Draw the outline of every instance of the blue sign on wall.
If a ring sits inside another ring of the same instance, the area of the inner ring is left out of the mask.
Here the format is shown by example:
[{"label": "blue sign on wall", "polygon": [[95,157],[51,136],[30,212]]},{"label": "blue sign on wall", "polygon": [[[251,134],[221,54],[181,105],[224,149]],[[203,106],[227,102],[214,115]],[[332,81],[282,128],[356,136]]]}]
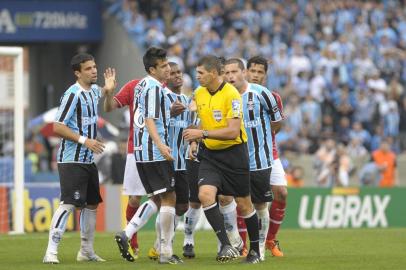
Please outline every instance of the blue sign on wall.
[{"label": "blue sign on wall", "polygon": [[101,1],[97,0],[43,1],[16,0],[12,1],[0,1],[0,42],[32,42],[55,41],[100,41],[102,37]]}]

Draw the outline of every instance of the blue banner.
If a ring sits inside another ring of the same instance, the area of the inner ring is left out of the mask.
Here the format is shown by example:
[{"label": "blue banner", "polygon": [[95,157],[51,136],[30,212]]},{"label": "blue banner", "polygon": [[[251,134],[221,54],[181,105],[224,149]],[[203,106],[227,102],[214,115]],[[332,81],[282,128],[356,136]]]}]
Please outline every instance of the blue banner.
[{"label": "blue banner", "polygon": [[100,41],[102,37],[101,4],[101,0],[46,1],[13,0],[15,1],[0,1],[0,42],[32,42],[55,41],[66,41],[73,42],[84,41],[93,42]]}]

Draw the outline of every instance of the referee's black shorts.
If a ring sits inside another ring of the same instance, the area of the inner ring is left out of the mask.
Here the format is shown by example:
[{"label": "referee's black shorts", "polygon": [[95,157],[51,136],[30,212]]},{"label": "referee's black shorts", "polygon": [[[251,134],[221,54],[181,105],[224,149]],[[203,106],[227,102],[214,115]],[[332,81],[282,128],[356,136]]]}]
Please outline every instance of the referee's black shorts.
[{"label": "referee's black shorts", "polygon": [[71,204],[77,207],[83,207],[87,205],[95,205],[103,201],[100,192],[98,169],[94,163],[89,164],[83,163],[58,163],[58,171],[60,179],[61,196],[60,199],[61,203],[66,204]]},{"label": "referee's black shorts", "polygon": [[208,149],[203,146],[199,151],[199,157],[200,161],[198,186],[207,185],[217,186],[219,194],[237,197],[245,197],[250,195],[250,177],[248,152],[246,143],[242,144],[234,145],[228,148],[220,150],[212,150]]}]

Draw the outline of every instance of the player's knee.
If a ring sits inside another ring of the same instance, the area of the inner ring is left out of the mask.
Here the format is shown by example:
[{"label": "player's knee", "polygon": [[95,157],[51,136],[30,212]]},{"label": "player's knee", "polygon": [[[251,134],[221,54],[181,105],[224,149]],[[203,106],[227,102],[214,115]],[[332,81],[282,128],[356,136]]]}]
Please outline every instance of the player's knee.
[{"label": "player's knee", "polygon": [[176,214],[177,216],[181,216],[185,214],[188,209],[188,204],[177,204],[176,207]]},{"label": "player's knee", "polygon": [[236,198],[237,206],[238,209],[241,216],[245,216],[248,215],[254,211],[254,209],[250,199]]},{"label": "player's knee", "polygon": [[198,196],[201,203],[205,206],[209,205],[215,202],[215,194],[212,194],[212,192],[208,190],[200,190]]},{"label": "player's knee", "polygon": [[287,200],[288,192],[286,187],[284,186],[279,186],[276,190],[276,191],[274,195],[274,200],[281,201],[285,202]]}]

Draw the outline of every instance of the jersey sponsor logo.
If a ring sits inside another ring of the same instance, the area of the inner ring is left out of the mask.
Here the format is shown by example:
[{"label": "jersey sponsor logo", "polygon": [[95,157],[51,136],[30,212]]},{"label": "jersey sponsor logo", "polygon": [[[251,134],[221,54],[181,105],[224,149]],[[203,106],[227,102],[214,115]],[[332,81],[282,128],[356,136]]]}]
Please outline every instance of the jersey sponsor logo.
[{"label": "jersey sponsor logo", "polygon": [[85,125],[91,125],[96,123],[97,121],[97,117],[95,116],[91,117],[82,117],[82,124]]},{"label": "jersey sponsor logo", "polygon": [[258,126],[261,125],[261,121],[258,117],[257,119],[249,121],[248,120],[244,121],[244,124],[245,128],[253,128]]},{"label": "jersey sponsor logo", "polygon": [[238,117],[240,115],[241,109],[241,104],[240,100],[236,99],[232,100],[232,107],[233,117]]},{"label": "jersey sponsor logo", "polygon": [[170,119],[170,126],[172,127],[183,128],[187,128],[189,126],[189,122],[184,120],[180,120]]},{"label": "jersey sponsor logo", "polygon": [[134,151],[142,151],[143,147],[142,149],[142,145],[138,146],[134,146]]},{"label": "jersey sponsor logo", "polygon": [[222,119],[222,114],[221,110],[213,110],[213,118],[218,122],[220,122]]}]

